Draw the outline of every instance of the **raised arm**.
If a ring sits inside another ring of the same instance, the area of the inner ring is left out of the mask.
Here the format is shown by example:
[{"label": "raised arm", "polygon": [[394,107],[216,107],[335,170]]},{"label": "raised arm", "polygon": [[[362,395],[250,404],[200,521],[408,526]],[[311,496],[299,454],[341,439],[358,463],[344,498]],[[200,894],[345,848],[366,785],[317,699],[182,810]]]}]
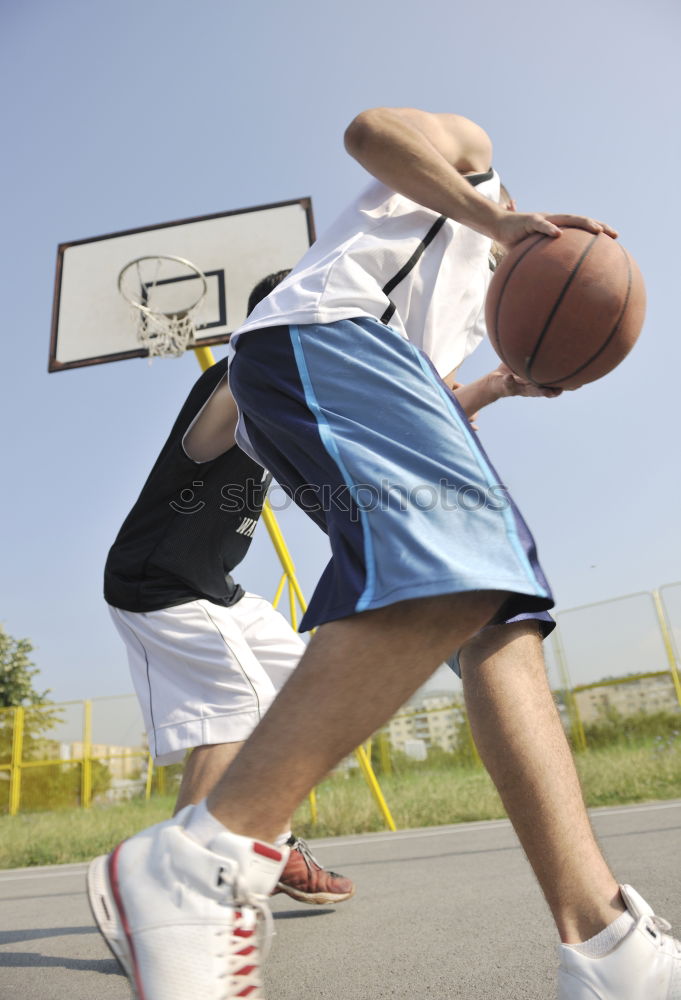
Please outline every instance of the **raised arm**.
[{"label": "raised arm", "polygon": [[362,112],[351,122],[345,133],[345,145],[348,152],[374,176],[392,189],[421,205],[457,221],[509,247],[534,231],[553,236],[560,236],[560,225],[573,226],[614,236],[616,232],[600,222],[581,216],[509,212],[478,193],[462,176],[467,173],[487,171],[491,165],[492,143],[484,130],[469,119],[455,114],[433,113],[411,108],[378,108]]},{"label": "raised arm", "polygon": [[410,108],[377,108],[360,113],[345,131],[345,148],[363,167],[393,190],[430,209],[483,232],[491,231],[501,211],[499,207],[481,195],[463,179],[462,174],[487,171],[491,167],[492,143],[482,127],[459,115],[432,113]]}]

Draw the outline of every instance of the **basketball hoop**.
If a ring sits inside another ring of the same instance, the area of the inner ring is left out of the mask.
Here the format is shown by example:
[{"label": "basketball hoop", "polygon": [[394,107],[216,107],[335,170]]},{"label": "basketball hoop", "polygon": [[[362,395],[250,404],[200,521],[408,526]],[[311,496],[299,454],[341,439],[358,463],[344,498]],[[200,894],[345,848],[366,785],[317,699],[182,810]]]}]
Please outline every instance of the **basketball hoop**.
[{"label": "basketball hoop", "polygon": [[137,333],[140,343],[148,350],[149,356],[180,356],[195,342],[196,328],[196,312],[207,291],[206,277],[198,267],[184,258],[168,255],[138,257],[123,267],[118,276],[118,290],[135,311],[138,324]]}]

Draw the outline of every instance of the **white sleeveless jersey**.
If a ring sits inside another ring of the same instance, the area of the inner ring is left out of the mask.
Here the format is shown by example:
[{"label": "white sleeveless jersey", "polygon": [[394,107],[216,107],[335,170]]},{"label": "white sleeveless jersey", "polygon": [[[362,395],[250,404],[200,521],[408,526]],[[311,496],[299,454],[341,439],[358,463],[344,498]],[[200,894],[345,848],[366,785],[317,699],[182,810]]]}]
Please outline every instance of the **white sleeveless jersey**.
[{"label": "white sleeveless jersey", "polygon": [[[252,312],[245,323],[231,336],[232,351],[235,340],[251,330],[280,325],[323,324],[364,315],[380,319],[426,353],[441,376],[447,375],[469,355],[485,336],[483,305],[491,273],[489,267],[490,239],[396,193],[374,180],[307,252],[292,271]],[[499,200],[499,176],[493,171],[469,178],[479,192],[493,200]]]}]

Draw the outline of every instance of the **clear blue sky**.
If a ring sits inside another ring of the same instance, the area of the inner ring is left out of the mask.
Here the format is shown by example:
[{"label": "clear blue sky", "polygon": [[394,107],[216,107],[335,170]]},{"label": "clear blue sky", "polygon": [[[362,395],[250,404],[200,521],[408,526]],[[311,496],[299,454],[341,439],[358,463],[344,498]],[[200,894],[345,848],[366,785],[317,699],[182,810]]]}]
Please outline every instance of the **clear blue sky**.
[{"label": "clear blue sky", "polygon": [[[544,565],[563,608],[681,579],[680,472],[678,437],[679,324],[677,307],[680,150],[678,120],[679,6],[671,0],[575,0],[568,5],[535,0],[457,5],[448,0],[367,0],[237,3],[232,0],[4,0],[0,17],[0,73],[4,103],[2,304],[5,312],[2,378],[3,460],[0,620],[13,636],[33,639],[41,684],[62,700],[131,691],[124,652],[100,597],[105,555],[198,371],[194,358],[158,362],[132,361],[55,374],[46,371],[57,243],[180,218],[311,195],[318,228],[324,228],[364,181],[362,170],[342,151],[342,130],[357,111],[381,103],[464,113],[483,124],[495,142],[495,164],[522,208],[590,213],[616,225],[648,281],[649,309],[644,335],[630,359],[607,380],[556,400],[506,400],[480,419],[482,440],[536,533]],[[325,539],[296,512],[285,512],[281,520],[308,595],[327,556]],[[247,587],[271,596],[279,573],[262,526],[240,576]],[[495,364],[487,347],[466,368],[470,377]]]}]

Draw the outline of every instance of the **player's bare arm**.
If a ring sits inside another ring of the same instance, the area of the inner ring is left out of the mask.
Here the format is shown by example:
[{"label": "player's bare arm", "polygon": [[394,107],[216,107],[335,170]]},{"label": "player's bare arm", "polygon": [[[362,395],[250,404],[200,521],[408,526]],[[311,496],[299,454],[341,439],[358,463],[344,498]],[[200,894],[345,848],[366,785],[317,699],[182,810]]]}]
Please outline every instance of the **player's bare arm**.
[{"label": "player's bare arm", "polygon": [[235,434],[238,417],[238,409],[230,390],[226,375],[218,385],[212,395],[199,414],[185,436],[183,444],[186,454],[196,462],[204,462],[214,460],[235,445]]},{"label": "player's bare arm", "polygon": [[540,397],[553,398],[561,394],[561,390],[540,387],[518,376],[502,363],[494,370],[466,385],[461,385],[456,379],[456,371],[451,372],[444,380],[454,392],[465,413],[470,419],[474,419],[480,409],[502,398],[512,396]]},{"label": "player's bare arm", "polygon": [[483,129],[462,116],[432,113],[410,108],[377,108],[360,113],[347,128],[345,135],[346,150],[369,172],[393,190],[430,209],[485,233],[492,231],[502,210],[495,204],[476,192],[464,179],[462,173],[486,172],[491,165],[492,144]]},{"label": "player's bare arm", "polygon": [[561,225],[582,228],[595,233],[604,232],[613,237],[617,233],[604,223],[587,217],[566,214],[552,215],[510,212],[481,195],[464,179],[464,173],[488,171],[492,161],[492,142],[480,126],[460,115],[428,112],[412,108],[377,108],[360,112],[345,131],[345,149],[372,175],[403,196],[486,235],[505,246],[511,246],[535,231],[555,237],[560,235]]}]

